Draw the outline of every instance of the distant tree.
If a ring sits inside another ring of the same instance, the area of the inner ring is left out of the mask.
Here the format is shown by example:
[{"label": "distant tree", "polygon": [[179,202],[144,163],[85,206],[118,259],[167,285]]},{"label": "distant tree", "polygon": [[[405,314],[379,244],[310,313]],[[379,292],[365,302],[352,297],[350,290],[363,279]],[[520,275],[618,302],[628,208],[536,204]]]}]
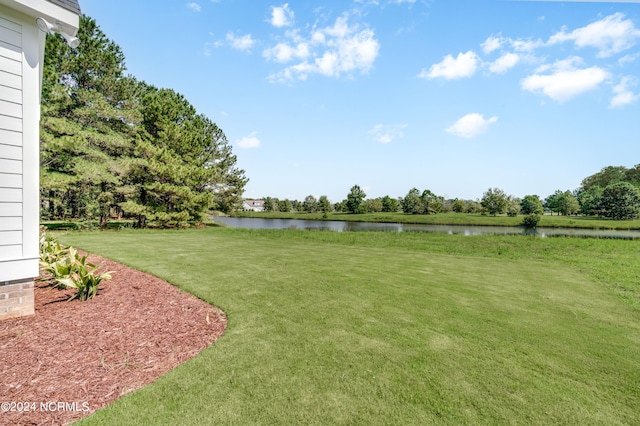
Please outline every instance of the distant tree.
[{"label": "distant tree", "polygon": [[382,211],[385,212],[397,212],[399,208],[399,204],[397,199],[392,198],[387,195],[387,196],[383,197],[382,200]]},{"label": "distant tree", "polygon": [[640,187],[640,164],[636,164],[633,168],[629,169],[625,172],[625,181],[632,183],[635,187]]},{"label": "distant tree", "polygon": [[577,198],[568,190],[558,195],[557,200],[557,208],[559,213],[566,216],[575,214],[579,211],[580,207],[579,203]]},{"label": "distant tree", "polygon": [[521,200],[519,198],[511,196],[507,196],[507,203],[506,212],[509,217],[516,217],[520,211],[521,204]]},{"label": "distant tree", "polygon": [[348,212],[347,205],[346,207],[347,200],[342,200],[344,201],[341,201],[334,203],[334,210],[337,212]]},{"label": "distant tree", "polygon": [[468,213],[476,213],[480,212],[483,208],[479,201],[468,201],[466,207],[465,212]]},{"label": "distant tree", "polygon": [[601,202],[602,214],[606,217],[619,220],[632,219],[640,216],[640,189],[628,182],[618,182],[608,186],[603,190]]},{"label": "distant tree", "polygon": [[346,206],[349,213],[361,213],[361,208],[360,210],[361,205],[366,197],[365,193],[358,185],[354,185],[350,190],[349,194],[347,196],[347,200]]},{"label": "distant tree", "polygon": [[490,188],[484,193],[480,203],[485,210],[490,214],[494,216],[498,214],[502,214],[506,211],[508,203],[508,198],[504,191],[498,188]]},{"label": "distant tree", "polygon": [[593,186],[588,189],[583,189],[579,190],[577,198],[579,202],[580,206],[580,213],[584,215],[591,216],[597,216],[601,215],[601,203],[603,191],[603,188],[599,186]]},{"label": "distant tree", "polygon": [[443,206],[441,198],[437,196],[430,190],[426,189],[422,193],[420,197],[421,200],[423,213],[428,214],[438,213],[443,210]]},{"label": "distant tree", "polygon": [[275,199],[271,197],[264,197],[263,201],[264,199],[263,208],[265,212],[277,211],[277,199]]},{"label": "distant tree", "polygon": [[318,204],[318,210],[325,213],[330,212],[332,211],[332,207],[331,204],[326,195],[323,195],[319,197]]},{"label": "distant tree", "polygon": [[376,198],[374,199],[368,199],[363,202],[362,207],[363,212],[373,213],[378,212],[382,212],[383,210],[383,203],[382,198]]},{"label": "distant tree", "polygon": [[403,212],[411,214],[420,214],[424,213],[424,206],[422,202],[419,190],[416,188],[412,188],[402,200],[401,205]]},{"label": "distant tree", "polygon": [[527,195],[520,201],[520,209],[522,213],[526,215],[535,214],[539,215],[543,213],[544,209],[542,201],[538,195]]},{"label": "distant tree", "polygon": [[553,213],[555,212],[559,214],[559,204],[560,196],[561,198],[563,192],[560,190],[556,190],[554,193],[545,198],[544,203],[544,208],[550,211]]},{"label": "distant tree", "polygon": [[595,186],[599,186],[604,188],[611,184],[626,181],[628,171],[626,167],[622,166],[606,166],[599,172],[584,179],[581,184],[581,190],[587,190]]},{"label": "distant tree", "polygon": [[304,203],[298,200],[289,200],[289,201],[291,205],[291,210],[294,211],[300,212],[304,211],[303,204]]},{"label": "distant tree", "polygon": [[317,199],[312,195],[308,195],[302,204],[302,208],[305,212],[310,213],[314,213],[318,210],[317,207]]},{"label": "distant tree", "polygon": [[453,201],[452,206],[452,211],[459,213],[465,212],[467,208],[467,203],[463,200],[457,199],[457,198]]},{"label": "distant tree", "polygon": [[280,200],[278,204],[279,204],[279,211],[284,212],[290,212],[292,209],[292,205],[290,200],[286,199],[284,200]]},{"label": "distant tree", "polygon": [[453,210],[453,206],[454,200],[450,199],[446,199],[443,197],[438,197],[441,204],[441,208],[440,212],[446,213],[454,211]]}]

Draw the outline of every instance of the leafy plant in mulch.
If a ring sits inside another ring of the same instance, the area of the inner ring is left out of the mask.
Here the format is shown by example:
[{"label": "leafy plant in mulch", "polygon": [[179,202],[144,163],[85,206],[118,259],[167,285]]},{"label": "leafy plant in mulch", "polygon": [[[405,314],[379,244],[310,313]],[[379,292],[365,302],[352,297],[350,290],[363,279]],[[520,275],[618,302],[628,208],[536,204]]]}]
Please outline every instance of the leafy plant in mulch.
[{"label": "leafy plant in mulch", "polygon": [[48,234],[44,233],[41,226],[41,235],[39,243],[40,253],[40,266],[49,272],[49,267],[55,264],[59,261],[68,256],[68,248],[64,247]]},{"label": "leafy plant in mulch", "polygon": [[65,288],[72,288],[76,290],[75,292],[68,300],[78,299],[84,301],[91,299],[96,296],[99,285],[102,281],[111,279],[113,271],[103,272],[96,272],[100,268],[94,264],[87,261],[87,255],[81,256],[76,249],[70,246],[65,248],[47,234],[42,234],[40,241],[40,265],[41,269],[49,274],[58,287]]}]

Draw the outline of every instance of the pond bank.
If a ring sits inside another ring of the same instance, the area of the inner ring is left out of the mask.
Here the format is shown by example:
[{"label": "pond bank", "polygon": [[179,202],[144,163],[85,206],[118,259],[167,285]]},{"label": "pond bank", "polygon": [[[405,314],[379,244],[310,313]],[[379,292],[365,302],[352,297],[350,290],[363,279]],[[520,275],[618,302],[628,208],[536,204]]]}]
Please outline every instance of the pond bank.
[{"label": "pond bank", "polygon": [[[326,220],[356,222],[445,225],[486,226],[509,226],[517,227],[522,225],[524,216],[511,217],[504,215],[494,216],[484,215],[477,213],[442,213],[427,215],[412,215],[399,212],[393,213],[371,213],[359,214],[337,213],[327,213],[326,216],[322,213],[282,212],[237,212],[233,216],[272,219]],[[598,230],[603,229],[636,230],[640,231],[640,219],[632,220],[613,220],[594,217],[543,215],[540,220],[539,227],[546,228],[569,228],[592,229]]]},{"label": "pond bank", "polygon": [[522,226],[494,226],[472,225],[424,224],[344,221],[330,220],[291,219],[248,217],[211,217],[215,222],[238,228],[261,229],[289,229],[312,230],[327,230],[341,232],[423,232],[470,235],[530,235],[544,238],[549,237],[562,236],[600,238],[633,239],[640,239],[640,230],[600,230],[580,228],[551,228],[539,227],[535,229],[527,229]]}]

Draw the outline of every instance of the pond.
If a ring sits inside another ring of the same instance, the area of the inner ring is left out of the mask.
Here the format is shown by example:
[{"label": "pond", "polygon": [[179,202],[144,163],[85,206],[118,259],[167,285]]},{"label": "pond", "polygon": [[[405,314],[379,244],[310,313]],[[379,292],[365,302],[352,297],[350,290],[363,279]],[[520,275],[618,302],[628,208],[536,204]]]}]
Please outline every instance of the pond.
[{"label": "pond", "polygon": [[567,228],[544,228],[540,227],[535,230],[528,230],[523,227],[495,226],[449,225],[414,224],[384,223],[360,222],[324,220],[280,219],[258,218],[212,217],[214,221],[231,227],[258,229],[289,229],[312,230],[328,230],[340,232],[351,231],[365,232],[370,231],[405,232],[431,232],[453,234],[476,235],[533,235],[541,237],[564,236],[629,239],[640,239],[640,230],[602,230]]}]

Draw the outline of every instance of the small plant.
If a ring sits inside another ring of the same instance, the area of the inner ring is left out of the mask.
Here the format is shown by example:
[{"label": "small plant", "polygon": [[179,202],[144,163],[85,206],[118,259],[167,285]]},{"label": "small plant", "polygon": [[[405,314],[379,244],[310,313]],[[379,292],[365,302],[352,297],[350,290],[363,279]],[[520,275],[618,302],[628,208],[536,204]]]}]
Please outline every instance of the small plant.
[{"label": "small plant", "polygon": [[537,214],[529,214],[523,217],[523,225],[527,228],[536,228],[541,218],[541,216]]},{"label": "small plant", "polygon": [[82,256],[72,247],[65,248],[51,238],[43,234],[40,240],[40,268],[50,274],[59,287],[76,289],[76,291],[68,300],[78,299],[84,301],[91,299],[97,294],[99,284],[104,280],[108,280],[112,278],[112,271],[107,272],[97,273],[97,266],[87,261],[87,255]]},{"label": "small plant", "polygon": [[60,276],[54,276],[55,281],[67,288],[73,288],[77,291],[67,300],[70,301],[77,298],[81,301],[85,301],[93,298],[97,293],[99,284],[104,280],[108,280],[112,278],[112,271],[99,273],[95,273],[99,267],[87,261],[87,255],[80,256],[73,247],[69,247],[69,255],[65,262],[59,262],[58,271],[62,274],[67,274]]},{"label": "small plant", "polygon": [[40,252],[40,267],[47,267],[52,264],[67,256],[68,252],[68,249],[63,247],[48,234],[45,233],[41,226],[41,234],[39,242]]}]

